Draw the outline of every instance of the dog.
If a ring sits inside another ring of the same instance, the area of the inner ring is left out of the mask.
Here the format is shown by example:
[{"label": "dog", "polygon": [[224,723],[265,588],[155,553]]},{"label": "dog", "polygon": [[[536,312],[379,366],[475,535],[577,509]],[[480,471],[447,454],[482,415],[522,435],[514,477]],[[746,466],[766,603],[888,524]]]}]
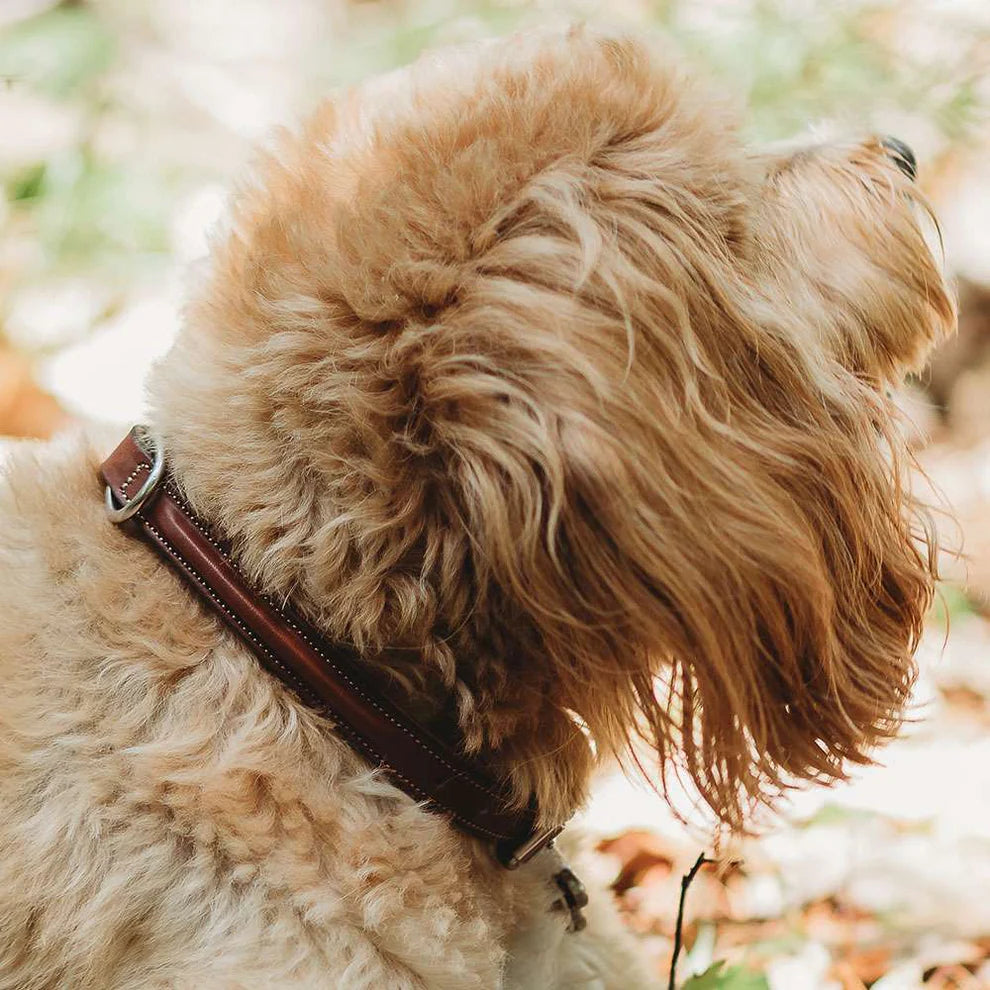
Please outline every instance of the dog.
[{"label": "dog", "polygon": [[[281,135],[236,197],[173,348],[149,376],[150,420],[184,504],[224,540],[247,583],[374,667],[417,720],[453,719],[464,755],[483,754],[503,783],[506,808],[534,808],[540,827],[560,826],[586,801],[594,768],[609,759],[643,767],[663,789],[673,774],[688,780],[716,819],[736,829],[799,780],[834,781],[896,732],[916,673],[912,657],[936,581],[936,534],[910,489],[910,463],[889,392],[954,325],[954,301],[927,241],[912,152],[884,137],[756,150],[742,144],[735,112],[668,54],[628,36],[577,28],[543,31],[438,54],[330,100],[298,131]],[[382,772],[321,713],[270,672],[151,548],[106,518],[99,466],[116,438],[90,431],[12,455],[0,490],[0,988],[174,987],[495,988],[656,985],[603,896],[592,897],[586,930],[571,934],[543,852],[515,870]]]}]

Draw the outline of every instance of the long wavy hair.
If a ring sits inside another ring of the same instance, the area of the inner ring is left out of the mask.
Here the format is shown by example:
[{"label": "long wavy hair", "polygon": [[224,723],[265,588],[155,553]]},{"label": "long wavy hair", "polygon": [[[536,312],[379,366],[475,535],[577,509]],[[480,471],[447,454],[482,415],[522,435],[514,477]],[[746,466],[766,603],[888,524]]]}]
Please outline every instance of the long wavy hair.
[{"label": "long wavy hair", "polygon": [[584,796],[593,760],[610,754],[687,776],[720,820],[738,827],[750,808],[799,778],[835,779],[896,731],[916,672],[912,657],[933,592],[936,547],[926,515],[911,496],[905,448],[887,391],[954,322],[954,307],[916,219],[918,191],[873,138],[775,153],[744,149],[731,114],[666,56],[637,41],[581,29],[517,39],[421,62],[410,74],[339,95],[298,134],[284,134],[241,195],[178,342],[151,382],[156,418],[191,502],[234,538],[242,563],[268,593],[293,598],[318,623],[394,675],[426,718],[453,696],[468,747],[490,749],[521,803],[535,795],[546,821],[562,820]]}]

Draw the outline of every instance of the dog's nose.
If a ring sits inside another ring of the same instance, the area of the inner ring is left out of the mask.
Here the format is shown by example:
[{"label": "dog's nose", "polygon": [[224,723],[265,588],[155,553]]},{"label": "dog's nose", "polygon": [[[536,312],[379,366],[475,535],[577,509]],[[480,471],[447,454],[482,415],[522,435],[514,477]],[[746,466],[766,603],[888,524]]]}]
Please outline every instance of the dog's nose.
[{"label": "dog's nose", "polygon": [[912,150],[906,143],[892,136],[886,136],[880,139],[880,144],[902,172],[911,179],[915,179],[917,172],[917,164],[915,156]]}]

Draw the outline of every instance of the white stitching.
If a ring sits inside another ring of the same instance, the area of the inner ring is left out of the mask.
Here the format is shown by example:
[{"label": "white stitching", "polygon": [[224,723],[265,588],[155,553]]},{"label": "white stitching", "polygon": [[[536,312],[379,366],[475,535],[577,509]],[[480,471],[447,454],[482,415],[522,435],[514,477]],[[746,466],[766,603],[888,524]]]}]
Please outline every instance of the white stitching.
[{"label": "white stitching", "polygon": [[143,462],[138,464],[125,481],[120,486],[120,493],[125,502],[131,501],[126,494],[126,489],[133,481],[142,470],[151,470],[151,465]]}]

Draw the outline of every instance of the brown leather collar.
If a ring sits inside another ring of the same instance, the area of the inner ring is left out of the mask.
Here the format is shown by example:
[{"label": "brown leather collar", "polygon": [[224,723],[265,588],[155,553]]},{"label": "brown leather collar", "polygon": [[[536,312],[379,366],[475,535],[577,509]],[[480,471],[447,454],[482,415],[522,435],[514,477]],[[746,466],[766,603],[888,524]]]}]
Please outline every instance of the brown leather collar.
[{"label": "brown leather collar", "polygon": [[445,740],[423,727],[371,685],[367,666],[350,648],[330,643],[293,611],[254,591],[231,558],[229,547],[195,515],[166,474],[163,452],[152,443],[140,427],[133,428],[102,466],[108,514],[115,523],[123,523],[153,546],[199,596],[240,637],[268,670],[277,676],[303,700],[332,719],[337,732],[369,760],[378,765],[397,786],[446,816],[463,831],[494,843],[498,860],[511,870],[550,844],[561,828],[537,830],[535,808],[512,810],[506,806],[503,787],[479,759],[466,755],[456,741]]}]

